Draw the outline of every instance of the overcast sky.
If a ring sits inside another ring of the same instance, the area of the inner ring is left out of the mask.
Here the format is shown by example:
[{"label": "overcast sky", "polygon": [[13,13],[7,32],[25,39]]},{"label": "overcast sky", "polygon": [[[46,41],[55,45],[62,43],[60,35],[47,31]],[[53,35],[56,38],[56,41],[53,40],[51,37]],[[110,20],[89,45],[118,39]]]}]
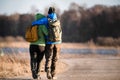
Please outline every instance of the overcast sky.
[{"label": "overcast sky", "polygon": [[67,10],[70,4],[70,3],[75,2],[80,5],[84,5],[85,4],[88,8],[93,6],[97,4],[100,4],[108,6],[119,5],[120,5],[120,0],[0,0],[0,14],[12,14],[16,12],[19,13],[27,13],[31,11],[31,6],[35,6],[38,10],[39,8],[39,11],[43,12],[44,8],[55,5],[59,8],[60,8],[61,11]]}]

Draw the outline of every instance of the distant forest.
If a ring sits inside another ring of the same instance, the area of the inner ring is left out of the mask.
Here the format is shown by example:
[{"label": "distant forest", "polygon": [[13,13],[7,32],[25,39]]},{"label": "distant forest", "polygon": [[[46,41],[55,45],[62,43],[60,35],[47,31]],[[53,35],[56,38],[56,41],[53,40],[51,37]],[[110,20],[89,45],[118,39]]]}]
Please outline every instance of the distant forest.
[{"label": "distant forest", "polygon": [[[110,7],[103,5],[97,5],[93,7],[89,8],[86,8],[79,5],[75,3],[72,3],[67,11],[65,11],[61,14],[60,15],[58,11],[57,13],[60,19],[63,32],[63,42],[86,42],[91,41],[91,40],[95,42],[99,39],[100,40],[102,38],[107,38],[120,39],[120,5],[116,6],[110,6]],[[26,27],[32,24],[31,23],[33,20],[34,22],[34,14],[14,14],[9,16],[5,15],[0,15],[0,35],[1,37],[12,36],[22,36],[24,37]]]}]

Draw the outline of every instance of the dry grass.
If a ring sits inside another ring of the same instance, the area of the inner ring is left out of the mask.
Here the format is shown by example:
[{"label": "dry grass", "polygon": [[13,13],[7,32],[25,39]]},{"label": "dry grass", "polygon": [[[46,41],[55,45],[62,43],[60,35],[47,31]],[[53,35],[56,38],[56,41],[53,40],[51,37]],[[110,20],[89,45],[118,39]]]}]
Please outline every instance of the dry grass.
[{"label": "dry grass", "polygon": [[7,37],[2,38],[4,37],[0,37],[0,42],[5,42],[3,41],[8,42],[21,41],[25,41],[25,39],[21,36],[15,36],[17,37],[9,36],[5,36]]},{"label": "dry grass", "polygon": [[[11,77],[24,76],[31,76],[30,65],[29,55],[27,54],[12,54],[8,55],[0,56],[0,78],[7,78]],[[58,65],[58,69],[57,72],[60,73],[64,71],[66,66],[68,66],[64,63],[59,61],[57,64]],[[43,61],[43,65],[44,67],[44,63]]]},{"label": "dry grass", "polygon": [[29,48],[29,43],[27,42],[20,42],[14,41],[16,42],[1,42],[0,45],[1,49],[3,47],[10,47],[23,48]]},{"label": "dry grass", "polygon": [[29,63],[29,59],[27,59],[23,56],[27,56],[25,54],[23,55],[22,55],[18,54],[20,55],[14,54],[10,55],[8,55],[0,56],[0,77],[10,77],[22,75],[26,75],[30,73]]},{"label": "dry grass", "polygon": [[103,38],[105,37],[98,37],[97,40],[97,44],[103,46],[114,46],[115,47],[120,46],[120,38],[116,38],[108,37]]}]

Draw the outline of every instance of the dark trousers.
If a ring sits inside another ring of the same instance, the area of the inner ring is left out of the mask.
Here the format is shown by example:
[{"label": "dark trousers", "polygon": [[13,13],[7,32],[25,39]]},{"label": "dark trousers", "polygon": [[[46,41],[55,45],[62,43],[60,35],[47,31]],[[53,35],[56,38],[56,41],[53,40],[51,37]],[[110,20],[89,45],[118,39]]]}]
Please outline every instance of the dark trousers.
[{"label": "dark trousers", "polygon": [[48,71],[50,71],[52,75],[55,75],[56,73],[56,67],[57,61],[59,57],[60,53],[60,46],[62,45],[58,44],[47,44],[45,48],[45,59],[46,57],[45,69],[46,73]]},{"label": "dark trousers", "polygon": [[45,47],[43,46],[34,45],[30,45],[30,49],[29,47],[30,51],[30,59],[31,71],[35,71],[37,75],[40,71],[40,64],[43,58],[44,54]]}]

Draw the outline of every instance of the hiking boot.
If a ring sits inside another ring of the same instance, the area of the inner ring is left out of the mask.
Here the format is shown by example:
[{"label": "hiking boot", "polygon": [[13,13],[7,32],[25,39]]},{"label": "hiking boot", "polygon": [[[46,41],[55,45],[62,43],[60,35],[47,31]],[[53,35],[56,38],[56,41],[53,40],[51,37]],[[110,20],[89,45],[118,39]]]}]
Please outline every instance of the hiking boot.
[{"label": "hiking boot", "polygon": [[36,74],[32,74],[33,79],[37,79],[38,78]]},{"label": "hiking boot", "polygon": [[47,71],[47,77],[48,79],[52,79],[52,77],[50,71]]},{"label": "hiking boot", "polygon": [[39,74],[37,77],[37,80],[40,80],[41,78]]},{"label": "hiking boot", "polygon": [[55,80],[58,78],[55,76],[55,72],[51,72],[52,79]]},{"label": "hiking boot", "polygon": [[32,71],[32,75],[33,79],[37,79],[37,76],[36,71]]},{"label": "hiking boot", "polygon": [[52,79],[55,80],[58,78],[54,75],[56,74],[50,74],[52,75]]}]

